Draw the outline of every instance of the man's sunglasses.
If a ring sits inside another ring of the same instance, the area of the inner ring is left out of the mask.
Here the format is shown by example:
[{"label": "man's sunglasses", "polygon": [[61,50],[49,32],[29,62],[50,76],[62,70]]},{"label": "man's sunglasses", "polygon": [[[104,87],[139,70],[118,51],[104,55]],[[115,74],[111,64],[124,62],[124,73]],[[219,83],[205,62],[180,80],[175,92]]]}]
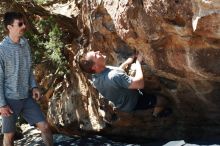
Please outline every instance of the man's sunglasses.
[{"label": "man's sunglasses", "polygon": [[[18,27],[21,27],[26,24],[23,22],[19,22],[18,25]],[[12,24],[12,26],[13,26],[13,25]]]},{"label": "man's sunglasses", "polygon": [[18,26],[21,27],[26,24],[24,22],[20,22],[19,21]]}]

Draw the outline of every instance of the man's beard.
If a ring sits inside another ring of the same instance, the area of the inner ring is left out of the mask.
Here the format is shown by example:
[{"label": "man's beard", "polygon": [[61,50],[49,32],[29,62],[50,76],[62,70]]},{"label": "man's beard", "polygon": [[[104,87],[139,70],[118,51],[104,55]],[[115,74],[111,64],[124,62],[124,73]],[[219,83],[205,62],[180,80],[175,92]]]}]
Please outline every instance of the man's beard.
[{"label": "man's beard", "polygon": [[19,33],[20,36],[23,36],[25,32],[25,30],[21,30]]}]

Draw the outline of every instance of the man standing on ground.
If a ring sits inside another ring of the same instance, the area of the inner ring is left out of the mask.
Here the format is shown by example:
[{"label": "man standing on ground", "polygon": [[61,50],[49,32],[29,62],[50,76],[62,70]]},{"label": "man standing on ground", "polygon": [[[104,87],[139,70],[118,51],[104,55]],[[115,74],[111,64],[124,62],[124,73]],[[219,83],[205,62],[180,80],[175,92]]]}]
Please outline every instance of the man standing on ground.
[{"label": "man standing on ground", "polygon": [[4,24],[8,34],[0,44],[0,113],[2,117],[2,133],[4,133],[3,146],[14,146],[14,138],[16,127],[16,121],[19,115],[23,116],[24,118],[29,124],[34,125],[40,130],[42,134],[42,138],[44,142],[47,146],[52,146],[53,144],[52,134],[50,130],[49,126],[44,116],[36,102],[32,99],[39,100],[41,96],[36,84],[31,67],[31,61],[30,48],[27,40],[23,37],[26,27],[23,15],[18,12],[7,12],[4,16]]},{"label": "man standing on ground", "polygon": [[124,112],[130,112],[135,110],[139,110],[151,108],[154,108],[153,115],[156,117],[165,113],[164,106],[165,102],[163,97],[146,94],[139,89],[144,88],[144,79],[142,69],[141,70],[142,55],[138,54],[136,61],[136,72],[134,77],[128,76],[123,69],[124,67],[133,62],[133,58],[129,58],[119,67],[106,66],[106,56],[98,51],[90,51],[83,56],[80,60],[79,65],[82,70],[88,73],[93,74],[92,81],[97,90],[102,94],[102,96],[113,102],[117,109]]}]

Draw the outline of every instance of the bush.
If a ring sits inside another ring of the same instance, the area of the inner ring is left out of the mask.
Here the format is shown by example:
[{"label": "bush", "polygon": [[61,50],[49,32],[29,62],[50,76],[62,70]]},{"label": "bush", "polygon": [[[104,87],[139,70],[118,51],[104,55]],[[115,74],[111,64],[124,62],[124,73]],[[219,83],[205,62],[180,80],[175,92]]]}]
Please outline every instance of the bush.
[{"label": "bush", "polygon": [[4,22],[0,21],[0,40],[1,38],[1,41],[4,36],[4,28],[3,23]]},{"label": "bush", "polygon": [[47,18],[49,19],[44,19],[32,22],[36,27],[37,31],[38,29],[39,34],[32,34],[34,33],[30,31],[26,33],[26,37],[29,38],[30,43],[33,49],[32,51],[34,64],[38,64],[44,62],[48,62],[53,66],[51,67],[56,68],[55,74],[63,76],[63,75],[68,73],[69,69],[67,68],[68,64],[64,55],[63,56],[64,44],[61,40],[62,40],[62,31],[60,30],[58,26],[55,22],[52,17]]},{"label": "bush", "polygon": [[67,62],[65,58],[62,54],[61,49],[64,48],[64,45],[61,40],[62,33],[61,32],[57,25],[54,25],[52,29],[49,33],[49,40],[44,43],[44,45],[46,49],[46,54],[45,54],[49,60],[51,60],[53,63],[57,68],[57,73],[61,75],[65,74],[65,72],[68,72],[67,67],[66,69],[67,63]]}]

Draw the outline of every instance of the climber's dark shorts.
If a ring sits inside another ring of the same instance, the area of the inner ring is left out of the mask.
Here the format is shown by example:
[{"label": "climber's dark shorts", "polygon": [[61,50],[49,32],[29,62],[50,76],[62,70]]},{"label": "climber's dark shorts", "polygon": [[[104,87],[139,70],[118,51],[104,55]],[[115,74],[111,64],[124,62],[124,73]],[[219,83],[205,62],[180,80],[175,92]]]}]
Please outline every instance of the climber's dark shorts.
[{"label": "climber's dark shorts", "polygon": [[33,125],[39,122],[41,122],[45,121],[45,117],[40,109],[39,105],[38,105],[32,97],[27,98],[18,100],[12,99],[6,99],[7,105],[12,109],[13,113],[13,114],[7,117],[2,117],[2,133],[11,133],[16,131],[16,122],[19,115],[20,115],[31,125]]},{"label": "climber's dark shorts", "polygon": [[134,109],[135,110],[142,110],[151,108],[155,107],[157,100],[156,96],[152,94],[147,94],[143,92],[142,93],[144,94],[140,94],[139,99],[138,97],[138,101]]}]

